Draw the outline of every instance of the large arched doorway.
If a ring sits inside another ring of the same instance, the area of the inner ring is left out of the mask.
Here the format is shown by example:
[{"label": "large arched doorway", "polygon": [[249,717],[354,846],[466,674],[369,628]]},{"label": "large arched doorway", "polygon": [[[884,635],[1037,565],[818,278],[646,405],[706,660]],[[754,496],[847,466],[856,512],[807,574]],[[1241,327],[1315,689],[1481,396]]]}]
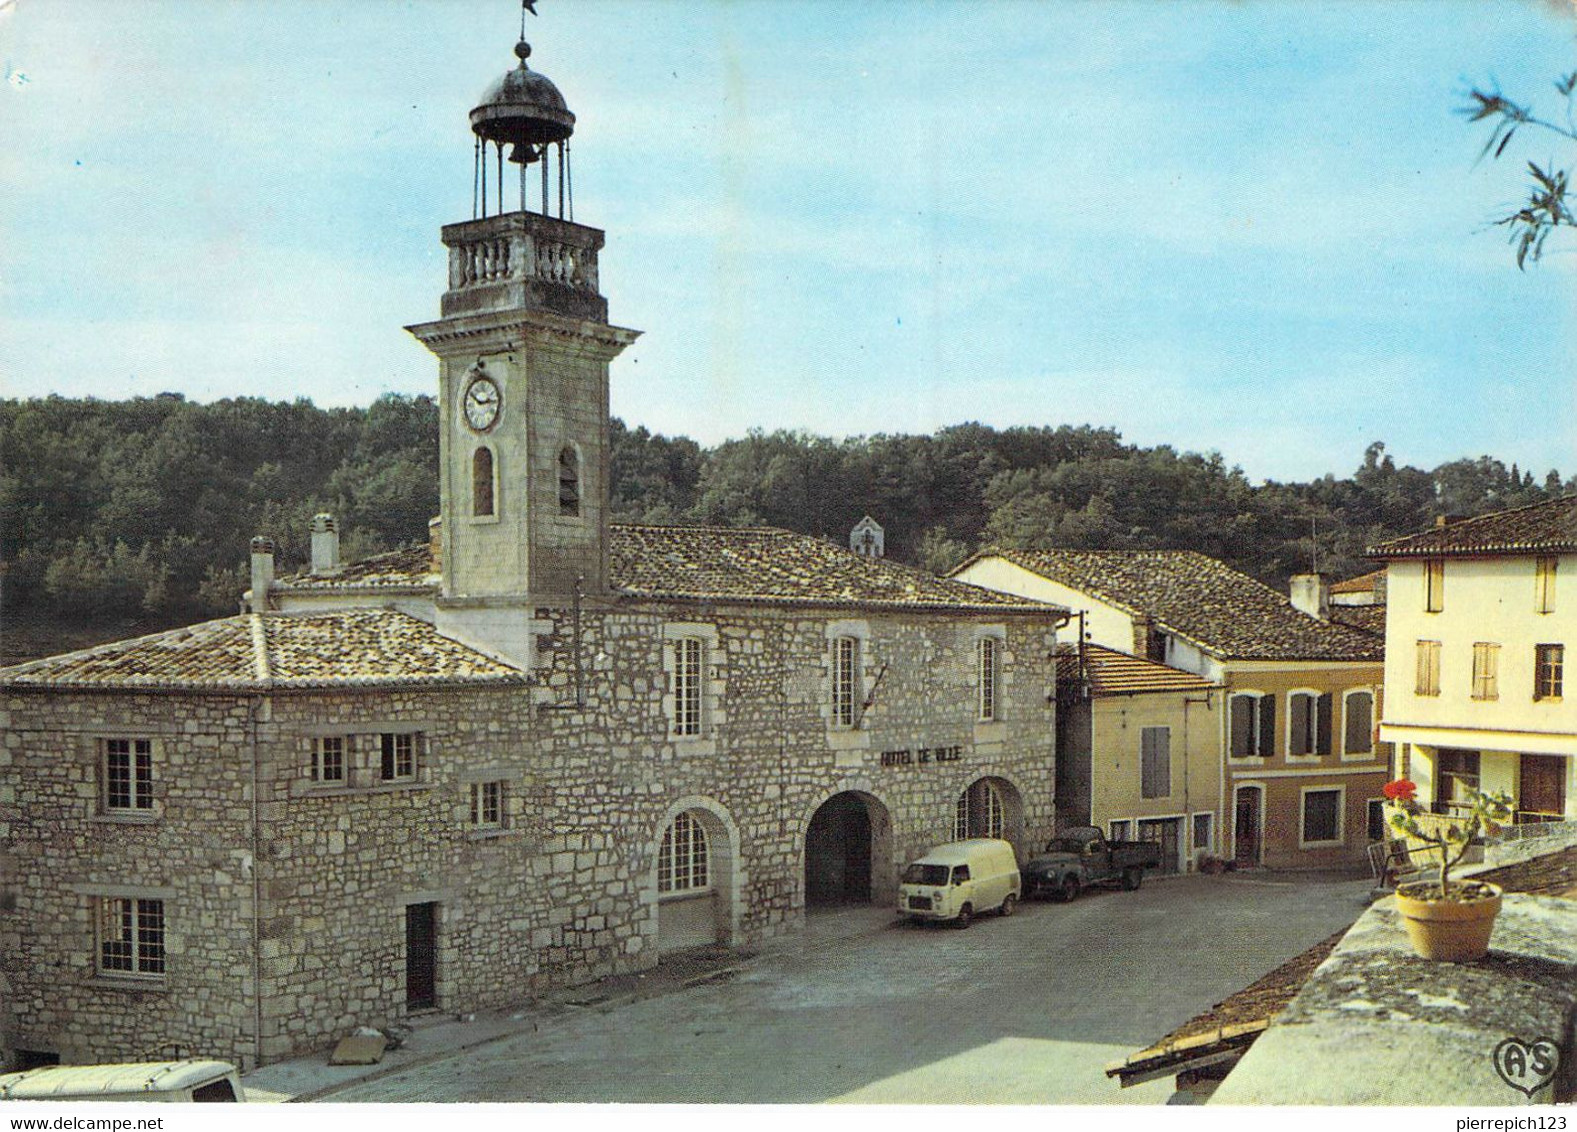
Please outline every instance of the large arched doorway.
[{"label": "large arched doorway", "polygon": [[955,804],[952,839],[991,838],[1007,840],[1018,846],[1023,835],[1022,801],[1018,790],[1011,782],[999,777],[983,777],[973,782],[959,795]]},{"label": "large arched doorway", "polygon": [[730,832],[717,815],[704,808],[679,811],[663,829],[656,860],[658,956],[685,950],[730,943],[733,889],[733,847]]},{"label": "large arched doorway", "polygon": [[865,904],[887,896],[881,882],[891,871],[890,832],[885,808],[872,796],[848,790],[826,800],[811,817],[805,835],[805,895],[807,908]]}]

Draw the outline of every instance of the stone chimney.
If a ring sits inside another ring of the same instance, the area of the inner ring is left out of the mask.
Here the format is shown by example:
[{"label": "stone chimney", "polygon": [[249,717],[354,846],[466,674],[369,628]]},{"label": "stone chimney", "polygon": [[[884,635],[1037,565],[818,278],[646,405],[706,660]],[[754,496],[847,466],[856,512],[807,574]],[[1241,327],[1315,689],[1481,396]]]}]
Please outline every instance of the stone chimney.
[{"label": "stone chimney", "polygon": [[250,545],[251,569],[251,610],[255,613],[267,612],[268,604],[268,594],[274,580],[275,570],[275,543],[267,537],[259,536],[252,539]]},{"label": "stone chimney", "polygon": [[1322,620],[1328,620],[1330,608],[1330,590],[1328,581],[1325,575],[1317,573],[1293,575],[1290,582],[1290,601],[1296,609]]},{"label": "stone chimney", "polygon": [[331,575],[340,572],[339,539],[336,520],[329,514],[320,512],[312,519],[311,530],[310,573],[315,576]]},{"label": "stone chimney", "polygon": [[429,522],[429,542],[430,568],[433,573],[442,573],[442,517],[434,517]]}]

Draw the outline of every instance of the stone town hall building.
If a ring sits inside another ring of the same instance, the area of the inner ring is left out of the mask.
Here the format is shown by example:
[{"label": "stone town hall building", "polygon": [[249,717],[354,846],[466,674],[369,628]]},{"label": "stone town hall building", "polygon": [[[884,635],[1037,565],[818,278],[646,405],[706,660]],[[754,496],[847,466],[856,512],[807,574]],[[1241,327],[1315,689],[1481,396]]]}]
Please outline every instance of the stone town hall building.
[{"label": "stone town hall building", "polygon": [[[310,572],[275,579],[271,543],[254,539],[250,613],[0,670],[0,1049],[13,1064],[202,1054],[254,1065],[327,1044],[350,1029],[428,1010],[467,1011],[519,1001],[536,988],[651,967],[662,953],[699,944],[747,945],[798,926],[809,904],[891,899],[902,862],[931,843],[982,833],[1035,843],[1052,827],[1056,607],[953,582],[783,530],[623,526],[609,522],[608,364],[636,335],[609,323],[596,275],[603,232],[564,219],[564,143],[575,121],[552,83],[527,67],[522,59],[471,114],[478,147],[478,217],[442,229],[451,264],[439,319],[409,328],[439,359],[442,514],[431,545],[341,566],[332,519],[318,517]],[[520,166],[521,208],[488,214],[486,186],[508,147]],[[534,164],[541,172],[541,210],[525,207]],[[556,160],[559,215],[549,215]]]}]

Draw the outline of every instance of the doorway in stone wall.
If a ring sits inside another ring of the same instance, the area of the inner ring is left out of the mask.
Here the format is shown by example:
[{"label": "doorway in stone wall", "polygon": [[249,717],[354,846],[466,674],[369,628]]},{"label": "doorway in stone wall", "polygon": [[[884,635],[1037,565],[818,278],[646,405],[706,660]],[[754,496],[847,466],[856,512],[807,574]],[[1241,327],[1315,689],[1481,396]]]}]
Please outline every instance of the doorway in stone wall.
[{"label": "doorway in stone wall", "polygon": [[849,790],[829,798],[812,814],[805,836],[805,893],[807,909],[870,903],[885,894],[880,892],[881,866],[886,864],[882,846],[886,825],[885,809],[873,797]]},{"label": "doorway in stone wall", "polygon": [[1237,789],[1235,799],[1234,844],[1234,859],[1239,866],[1252,867],[1259,864],[1261,857],[1263,790],[1260,786],[1242,786]]}]

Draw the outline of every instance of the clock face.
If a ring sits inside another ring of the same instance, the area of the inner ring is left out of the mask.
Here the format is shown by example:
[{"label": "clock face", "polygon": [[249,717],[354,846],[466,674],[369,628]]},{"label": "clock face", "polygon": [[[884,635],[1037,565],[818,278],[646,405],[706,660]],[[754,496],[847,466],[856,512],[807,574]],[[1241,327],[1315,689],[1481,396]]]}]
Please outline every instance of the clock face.
[{"label": "clock face", "polygon": [[501,396],[497,384],[489,377],[478,377],[469,384],[463,397],[463,412],[468,423],[474,430],[484,431],[492,427],[498,418],[501,406]]}]

